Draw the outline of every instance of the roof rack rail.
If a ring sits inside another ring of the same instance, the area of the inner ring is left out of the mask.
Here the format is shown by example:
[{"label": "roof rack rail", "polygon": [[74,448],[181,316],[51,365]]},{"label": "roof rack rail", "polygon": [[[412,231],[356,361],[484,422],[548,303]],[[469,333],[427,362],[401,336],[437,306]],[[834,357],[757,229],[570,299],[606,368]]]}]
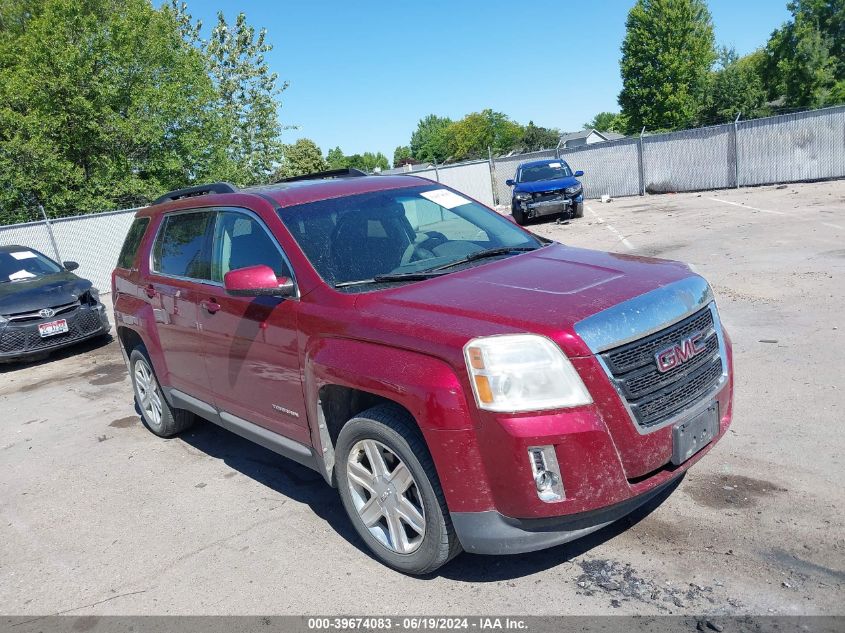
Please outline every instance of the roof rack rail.
[{"label": "roof rack rail", "polygon": [[201,185],[175,190],[167,193],[154,200],[151,205],[159,204],[164,202],[173,201],[184,198],[192,197],[214,193],[233,193],[239,191],[236,186],[227,182],[217,182],[213,183]]},{"label": "roof rack rail", "polygon": [[276,181],[276,184],[280,183],[289,182],[310,180],[338,178],[361,177],[369,175],[361,170],[353,168],[342,168],[338,169],[324,171],[284,178]]}]

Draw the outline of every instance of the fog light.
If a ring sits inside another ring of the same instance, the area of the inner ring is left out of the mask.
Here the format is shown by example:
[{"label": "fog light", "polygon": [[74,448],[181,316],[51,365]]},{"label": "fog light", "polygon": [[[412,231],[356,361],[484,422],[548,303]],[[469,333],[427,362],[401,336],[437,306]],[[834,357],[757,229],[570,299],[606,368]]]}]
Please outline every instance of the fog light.
[{"label": "fog light", "polygon": [[529,447],[528,450],[530,463],[538,496],[543,501],[549,503],[565,499],[565,493],[562,482],[559,466],[553,446],[543,446],[541,447]]}]

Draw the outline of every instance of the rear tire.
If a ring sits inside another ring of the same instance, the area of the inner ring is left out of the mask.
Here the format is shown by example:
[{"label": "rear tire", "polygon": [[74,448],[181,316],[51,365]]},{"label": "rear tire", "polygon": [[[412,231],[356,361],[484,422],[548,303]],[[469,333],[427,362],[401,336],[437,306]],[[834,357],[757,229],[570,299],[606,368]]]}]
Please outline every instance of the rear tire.
[{"label": "rear tire", "polygon": [[426,574],[436,570],[462,551],[454,529],[431,456],[414,420],[404,409],[394,405],[379,405],[363,412],[351,420],[341,429],[336,446],[336,471],[340,497],[354,528],[375,556],[386,565],[406,574]]},{"label": "rear tire", "polygon": [[174,436],[192,426],[196,418],[191,412],[174,408],[170,406],[157,379],[147,352],[142,344],[133,349],[130,355],[130,377],[135,395],[135,402],[143,423],[146,428],[159,437],[168,438]]}]

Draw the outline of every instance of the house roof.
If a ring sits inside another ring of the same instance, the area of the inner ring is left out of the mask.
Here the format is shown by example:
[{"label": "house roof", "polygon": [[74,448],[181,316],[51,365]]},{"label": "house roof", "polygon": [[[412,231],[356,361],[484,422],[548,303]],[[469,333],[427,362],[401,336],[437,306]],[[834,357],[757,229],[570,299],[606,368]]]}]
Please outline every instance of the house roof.
[{"label": "house roof", "polygon": [[560,136],[560,142],[564,144],[570,141],[581,139],[585,139],[594,133],[605,140],[616,140],[624,137],[624,135],[607,131],[603,132],[593,129],[586,129],[581,131],[563,134]]}]

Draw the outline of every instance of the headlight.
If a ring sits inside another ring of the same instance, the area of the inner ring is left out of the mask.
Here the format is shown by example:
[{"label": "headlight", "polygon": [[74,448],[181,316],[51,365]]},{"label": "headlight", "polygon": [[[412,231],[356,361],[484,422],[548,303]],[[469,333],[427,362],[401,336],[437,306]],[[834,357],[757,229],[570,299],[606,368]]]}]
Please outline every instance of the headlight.
[{"label": "headlight", "polygon": [[500,412],[519,412],[580,406],[591,403],[592,398],[572,365],[557,345],[543,336],[526,334],[487,337],[475,339],[465,345],[464,354],[477,404],[482,409]]},{"label": "headlight", "polygon": [[10,321],[9,320],[6,316],[0,315],[0,326],[3,326]]},{"label": "headlight", "polygon": [[580,192],[582,188],[581,184],[566,188],[565,191],[568,194],[576,194]]},{"label": "headlight", "polygon": [[523,192],[517,192],[514,197],[518,200],[530,200],[532,199],[532,195],[531,193]]}]

